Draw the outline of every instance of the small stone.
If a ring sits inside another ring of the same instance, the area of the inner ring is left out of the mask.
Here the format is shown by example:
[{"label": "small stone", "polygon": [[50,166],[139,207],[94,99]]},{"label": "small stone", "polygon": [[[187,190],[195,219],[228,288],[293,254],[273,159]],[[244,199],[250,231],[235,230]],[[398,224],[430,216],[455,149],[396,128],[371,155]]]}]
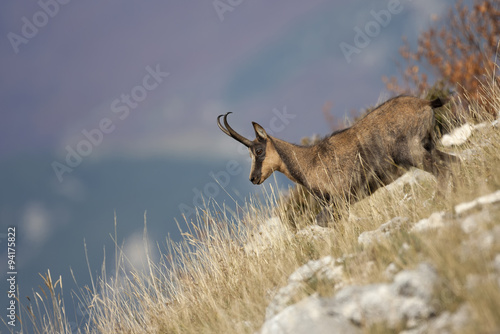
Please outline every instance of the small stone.
[{"label": "small stone", "polygon": [[411,247],[408,243],[404,242],[401,246],[401,247],[398,253],[401,255],[402,254],[410,250],[411,248]]},{"label": "small stone", "polygon": [[387,278],[392,279],[399,270],[398,266],[396,264],[392,263],[390,263],[387,267],[384,273]]}]

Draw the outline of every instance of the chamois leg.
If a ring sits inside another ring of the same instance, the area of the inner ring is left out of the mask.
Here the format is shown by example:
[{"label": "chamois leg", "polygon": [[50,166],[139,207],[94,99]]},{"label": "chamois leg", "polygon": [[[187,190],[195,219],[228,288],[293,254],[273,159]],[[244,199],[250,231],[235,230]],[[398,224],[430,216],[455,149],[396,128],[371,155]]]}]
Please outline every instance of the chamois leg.
[{"label": "chamois leg", "polygon": [[458,158],[438,150],[435,147],[433,139],[431,135],[426,142],[415,141],[411,142],[408,148],[409,154],[400,156],[401,162],[404,165],[412,166],[423,170],[432,174],[437,178],[438,186],[437,196],[442,198],[445,197],[451,176],[451,163],[458,161]]},{"label": "chamois leg", "polygon": [[328,227],[329,223],[333,221],[334,222],[339,220],[342,218],[342,214],[337,210],[335,210],[335,206],[333,205],[327,205],[329,206],[324,206],[318,215],[317,215],[315,220],[317,225],[321,226],[322,227]]},{"label": "chamois leg", "polygon": [[438,158],[442,161],[449,165],[450,164],[455,163],[459,163],[460,161],[461,160],[457,157],[453,155],[434,149],[434,153],[437,154]]},{"label": "chamois leg", "polygon": [[318,213],[315,220],[317,225],[324,227],[328,227],[330,223],[340,221],[345,214],[348,213],[348,204],[346,201],[336,200],[338,201],[322,202],[323,209]]},{"label": "chamois leg", "polygon": [[428,172],[436,176],[438,183],[438,189],[437,193],[438,197],[442,198],[446,197],[449,189],[450,181],[451,179],[451,187],[450,192],[454,188],[454,184],[451,175],[451,163],[459,161],[453,156],[440,151],[434,148],[431,152],[426,151],[424,154],[423,165],[423,169]]},{"label": "chamois leg", "polygon": [[[437,156],[440,161],[440,164],[444,167],[441,167],[441,173],[445,176],[442,176],[442,184],[447,188],[443,188],[445,191],[448,187],[450,192],[454,190],[456,185],[455,180],[452,173],[452,164],[459,164],[461,160],[457,157],[435,149],[433,153]],[[438,195],[445,195],[443,194],[438,191]]]}]

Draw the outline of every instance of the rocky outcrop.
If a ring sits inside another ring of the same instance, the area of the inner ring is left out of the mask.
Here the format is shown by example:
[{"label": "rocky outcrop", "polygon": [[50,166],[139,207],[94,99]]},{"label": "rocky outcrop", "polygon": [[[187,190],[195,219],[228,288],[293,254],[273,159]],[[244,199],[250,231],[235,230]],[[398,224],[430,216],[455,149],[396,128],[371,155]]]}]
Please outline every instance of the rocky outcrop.
[{"label": "rocky outcrop", "polygon": [[290,275],[287,285],[279,290],[272,300],[266,310],[266,319],[270,319],[275,315],[283,310],[293,302],[297,300],[300,296],[304,294],[304,289],[311,280],[326,280],[337,288],[343,285],[344,273],[342,264],[343,260],[337,260],[330,256],[328,256],[318,260],[311,261],[297,269],[295,272]]},{"label": "rocky outcrop", "polygon": [[[407,334],[434,333],[457,333],[469,322],[471,315],[470,307],[466,303],[458,307],[455,312],[444,311],[438,312],[434,295],[441,281],[435,269],[429,263],[422,263],[415,269],[402,271],[392,262],[383,273],[391,282],[366,285],[351,285],[345,275],[343,268],[344,260],[328,256],[315,261],[311,261],[299,268],[289,277],[288,284],[277,292],[266,310],[266,320],[261,329],[261,334],[274,333],[296,333],[300,334],[327,333],[363,333],[372,326],[381,325],[385,328]],[[444,227],[456,224],[466,236],[457,250],[465,257],[487,251],[500,242],[500,226],[494,223],[494,219],[500,211],[500,190],[468,202],[456,205],[451,212],[437,212],[415,223],[411,223],[407,217],[397,217],[382,225],[378,229],[360,234],[358,241],[364,248],[384,241],[397,231],[403,229],[416,234],[445,231]],[[330,297],[320,297],[316,295],[305,297],[304,289],[312,279],[326,280],[334,286],[335,294]],[[498,253],[490,265],[490,277],[486,279],[500,284],[500,255]],[[473,288],[485,280],[476,274],[472,274],[467,277],[466,288]],[[399,251],[405,253],[405,243]],[[314,235],[315,231],[310,230],[307,235]]]},{"label": "rocky outcrop", "polygon": [[420,233],[432,230],[437,230],[443,227],[451,224],[459,218],[458,221],[463,231],[468,234],[478,229],[477,222],[483,219],[478,219],[477,214],[473,214],[474,210],[480,209],[485,206],[496,204],[500,204],[500,190],[496,192],[480,197],[472,201],[459,204],[454,207],[454,213],[448,213],[443,211],[435,212],[428,217],[412,224],[409,223],[409,219],[405,217],[396,217],[385,223],[375,230],[371,231],[366,231],[360,234],[358,238],[358,243],[364,246],[372,245],[373,243],[380,242],[390,237],[395,231],[399,231],[403,228],[408,229],[414,233]]},{"label": "rocky outcrop", "polygon": [[431,333],[442,334],[447,334],[458,333],[462,332],[464,328],[467,324],[470,318],[471,311],[468,306],[465,304],[459,307],[457,311],[453,313],[446,311],[438,316],[427,321],[414,328],[407,330],[401,332],[400,334],[427,334]]},{"label": "rocky outcrop", "polygon": [[448,134],[443,135],[441,140],[441,144],[448,147],[453,146],[458,146],[463,144],[467,142],[470,136],[476,131],[490,126],[497,127],[499,123],[498,119],[492,122],[485,122],[478,124],[473,124],[467,123],[455,129]]},{"label": "rocky outcrop", "polygon": [[300,334],[325,333],[361,333],[363,328],[381,323],[392,329],[417,327],[421,322],[434,316],[435,312],[433,305],[433,291],[439,279],[434,269],[430,265],[423,263],[417,269],[402,271],[395,276],[392,283],[384,283],[361,286],[347,286],[339,290],[333,297],[321,298],[315,295],[307,297],[298,303],[287,307],[266,321],[260,333],[296,333]]},{"label": "rocky outcrop", "polygon": [[261,330],[260,334],[283,334],[288,333],[292,334],[335,333],[343,333],[347,334],[356,333],[362,333],[361,329],[343,316],[330,313],[327,300],[314,295],[304,299],[298,303],[290,306],[286,308],[275,316],[265,322]]}]

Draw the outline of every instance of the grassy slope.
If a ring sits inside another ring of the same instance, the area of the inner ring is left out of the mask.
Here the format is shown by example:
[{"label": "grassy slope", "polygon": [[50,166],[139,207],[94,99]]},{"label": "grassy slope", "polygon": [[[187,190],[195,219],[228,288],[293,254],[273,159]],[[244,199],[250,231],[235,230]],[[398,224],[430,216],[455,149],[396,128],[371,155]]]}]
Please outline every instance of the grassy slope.
[{"label": "grassy slope", "polygon": [[[411,222],[416,222],[434,212],[443,210],[450,213],[449,220],[459,219],[452,214],[454,205],[500,189],[500,128],[488,127],[474,133],[466,144],[452,150],[468,157],[453,170],[456,188],[444,201],[435,201],[434,196],[436,185],[432,179],[390,190],[382,189],[351,208],[351,215],[315,237],[299,232],[313,221],[317,208],[312,201],[300,199],[300,205],[278,200],[281,195],[271,191],[264,200],[248,203],[237,215],[222,208],[199,214],[198,223],[189,226],[182,244],[171,243],[160,263],[149,263],[149,271],[134,273],[126,272],[125,257],[116,259],[120,269],[115,273],[105,273],[95,282],[96,286],[80,290],[82,301],[88,308],[92,328],[81,328],[81,332],[118,333],[253,333],[260,328],[264,320],[266,308],[276,291],[287,283],[288,276],[297,268],[310,260],[329,255],[336,257],[351,255],[345,262],[346,279],[353,284],[364,284],[388,280],[383,273],[391,262],[403,269],[412,268],[422,261],[431,262],[444,280],[438,295],[437,310],[454,310],[465,300],[472,304],[475,332],[490,332],[500,329],[500,292],[497,283],[489,280],[471,289],[465,289],[468,274],[486,275],[492,270],[489,265],[500,249],[498,243],[486,249],[479,247],[467,257],[462,256],[460,250],[467,238],[475,242],[474,235],[465,235],[457,225],[446,227],[445,233],[414,234],[403,228],[384,242],[366,247],[359,245],[357,239],[360,233],[374,229],[396,216],[408,217]],[[69,327],[62,315],[64,306],[56,306],[56,311],[37,316],[36,325],[41,332],[65,332]],[[277,215],[289,223],[267,235],[259,226],[268,218]],[[328,282],[312,283],[304,292],[304,296],[318,291],[320,295],[331,295],[336,292]],[[482,222],[487,229],[500,222],[500,211],[494,211]],[[55,300],[59,287],[50,279],[45,284]],[[489,92],[496,95],[496,110],[500,110],[500,92]],[[408,251],[400,253],[404,243]],[[29,315],[25,314],[23,320],[29,322]],[[51,304],[50,297],[44,301]]]}]

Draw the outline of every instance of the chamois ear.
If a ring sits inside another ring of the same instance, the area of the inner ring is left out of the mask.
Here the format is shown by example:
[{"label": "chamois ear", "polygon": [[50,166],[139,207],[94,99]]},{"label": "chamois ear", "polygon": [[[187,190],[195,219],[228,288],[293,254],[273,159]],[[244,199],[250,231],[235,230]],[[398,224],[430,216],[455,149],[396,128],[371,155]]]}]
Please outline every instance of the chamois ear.
[{"label": "chamois ear", "polygon": [[257,138],[266,140],[268,136],[266,132],[263,127],[258,124],[254,122],[252,122],[255,132]]}]

